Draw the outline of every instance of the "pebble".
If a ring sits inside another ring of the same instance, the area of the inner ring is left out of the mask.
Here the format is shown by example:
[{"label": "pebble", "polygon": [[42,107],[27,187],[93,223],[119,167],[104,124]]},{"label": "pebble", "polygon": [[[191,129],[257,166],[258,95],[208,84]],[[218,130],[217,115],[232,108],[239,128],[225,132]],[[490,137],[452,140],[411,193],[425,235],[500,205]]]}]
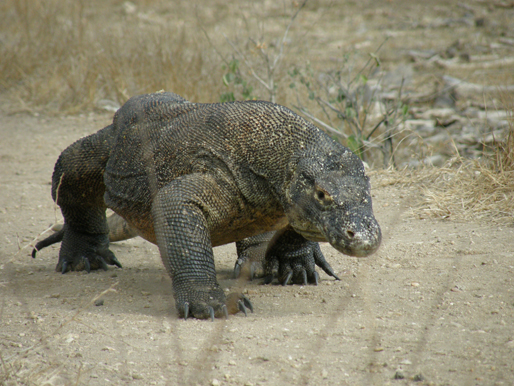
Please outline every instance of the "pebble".
[{"label": "pebble", "polygon": [[411,379],[415,382],[420,382],[425,380],[424,376],[421,373],[416,375]]},{"label": "pebble", "polygon": [[211,381],[211,385],[214,386],[218,386],[220,385],[220,381],[216,379],[214,379]]},{"label": "pebble", "polygon": [[405,377],[402,371],[398,370],[395,372],[394,379],[404,379]]}]

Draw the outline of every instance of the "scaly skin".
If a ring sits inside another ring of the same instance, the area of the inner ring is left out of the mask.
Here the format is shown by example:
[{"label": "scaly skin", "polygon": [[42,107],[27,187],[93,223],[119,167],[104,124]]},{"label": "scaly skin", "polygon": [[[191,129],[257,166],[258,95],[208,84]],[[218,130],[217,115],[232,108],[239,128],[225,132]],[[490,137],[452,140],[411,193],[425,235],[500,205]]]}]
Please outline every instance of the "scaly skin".
[{"label": "scaly skin", "polygon": [[212,247],[255,237],[263,233],[277,231],[269,245],[266,257],[267,267],[278,266],[280,282],[317,283],[316,265],[337,278],[319,250],[318,241],[328,241],[336,249],[348,255],[367,256],[378,250],[381,239],[380,228],[373,215],[369,180],[358,157],[314,126],[285,107],[260,101],[208,104],[193,104],[172,93],[157,93],[132,97],[115,115],[112,124],[97,133],[79,140],[63,151],[56,164],[52,180],[52,196],[60,207],[66,222],[62,230],[37,244],[33,253],[49,244],[62,240],[57,270],[64,273],[70,270],[106,269],[108,265],[121,265],[109,248],[109,225],[104,211],[109,208],[122,218],[116,227],[127,227],[120,238],[139,235],[158,245],[163,262],[172,279],[176,307],[182,317],[210,318],[219,317],[252,306],[247,299],[237,295],[228,302],[216,279]]}]

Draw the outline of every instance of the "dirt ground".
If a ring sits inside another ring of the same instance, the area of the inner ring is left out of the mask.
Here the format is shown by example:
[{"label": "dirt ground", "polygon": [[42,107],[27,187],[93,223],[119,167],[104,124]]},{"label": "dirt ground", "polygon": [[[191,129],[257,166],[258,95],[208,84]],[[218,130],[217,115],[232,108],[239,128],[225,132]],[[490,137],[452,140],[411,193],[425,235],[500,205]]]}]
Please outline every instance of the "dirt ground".
[{"label": "dirt ground", "polygon": [[[74,116],[53,117],[9,110],[10,102],[3,96],[0,111],[0,385],[31,385],[296,385],[514,385],[514,227],[491,223],[421,220],[412,214],[411,207],[422,194],[418,186],[405,187],[383,184],[384,174],[373,172],[372,182],[375,213],[383,232],[383,245],[375,255],[362,259],[345,256],[323,243],[322,250],[342,281],[335,281],[322,272],[319,286],[263,286],[260,281],[236,282],[231,276],[236,256],[233,244],[214,249],[220,284],[229,291],[241,289],[251,300],[256,311],[245,318],[241,313],[215,322],[179,319],[174,307],[170,280],[162,264],[156,247],[140,238],[113,244],[111,248],[125,268],[98,272],[58,274],[54,271],[59,246],[48,247],[33,260],[30,255],[34,239],[62,217],[50,197],[50,181],[55,161],[62,150],[77,139],[110,124],[112,113],[90,113]],[[446,33],[446,40],[435,42],[415,29],[419,40],[411,43],[414,48],[450,46],[453,38]],[[359,32],[344,27],[345,39],[359,42]],[[379,37],[381,23],[368,23],[368,28]],[[354,22],[365,23],[370,13],[360,9],[365,17]],[[391,16],[377,11],[379,22]],[[338,45],[336,38],[320,44]],[[436,8],[434,19],[445,9]],[[394,51],[395,45],[390,48],[390,66]],[[356,13],[360,5],[351,3]],[[400,27],[397,33],[408,37]]]}]

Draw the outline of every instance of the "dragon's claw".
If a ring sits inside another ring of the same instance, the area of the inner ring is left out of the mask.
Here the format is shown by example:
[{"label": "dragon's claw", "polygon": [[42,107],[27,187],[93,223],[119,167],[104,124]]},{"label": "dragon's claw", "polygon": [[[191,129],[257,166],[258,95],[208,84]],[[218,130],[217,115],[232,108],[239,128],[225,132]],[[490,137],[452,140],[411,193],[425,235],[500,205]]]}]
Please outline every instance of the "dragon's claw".
[{"label": "dragon's claw", "polygon": [[186,321],[189,315],[189,304],[190,303],[186,302],[184,304],[184,318]]},{"label": "dragon's claw", "polygon": [[62,264],[62,268],[61,273],[63,274],[67,273],[68,268],[68,264],[65,260]]},{"label": "dragon's claw", "polygon": [[286,278],[283,280],[282,285],[285,286],[287,285],[293,276],[293,272],[291,271],[290,270],[287,274]]},{"label": "dragon's claw", "polygon": [[247,315],[248,317],[247,312],[247,311],[243,301],[241,300],[239,300],[238,303],[238,309],[244,313],[246,317]]}]

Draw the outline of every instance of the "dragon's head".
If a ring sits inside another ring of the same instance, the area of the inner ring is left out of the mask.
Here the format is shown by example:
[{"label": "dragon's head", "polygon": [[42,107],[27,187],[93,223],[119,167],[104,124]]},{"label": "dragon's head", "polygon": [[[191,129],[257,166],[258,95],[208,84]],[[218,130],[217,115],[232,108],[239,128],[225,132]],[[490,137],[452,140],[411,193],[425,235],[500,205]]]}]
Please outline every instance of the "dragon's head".
[{"label": "dragon's head", "polygon": [[380,227],[373,214],[369,178],[365,175],[362,161],[348,149],[341,146],[322,156],[311,156],[307,153],[300,157],[293,170],[293,176],[286,195],[287,203],[285,209],[290,224],[296,231],[309,240],[314,241],[328,241],[333,247],[347,255],[362,257],[370,255],[378,249],[381,241],[381,232]]}]

